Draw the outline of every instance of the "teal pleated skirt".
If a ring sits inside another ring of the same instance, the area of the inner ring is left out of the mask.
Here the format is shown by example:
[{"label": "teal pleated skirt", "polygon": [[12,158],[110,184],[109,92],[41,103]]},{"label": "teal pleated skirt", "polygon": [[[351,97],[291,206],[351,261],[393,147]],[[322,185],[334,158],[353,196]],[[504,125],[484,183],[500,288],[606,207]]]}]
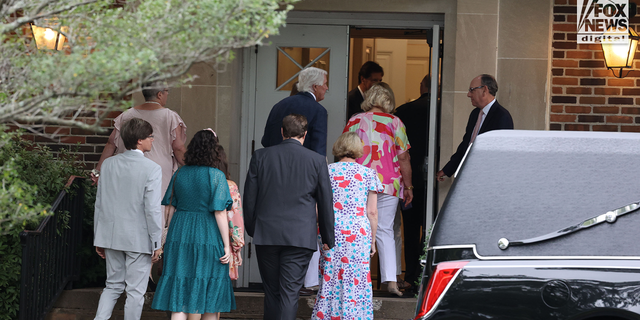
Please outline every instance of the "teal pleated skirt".
[{"label": "teal pleated skirt", "polygon": [[236,308],[235,298],[230,278],[228,265],[220,263],[219,258],[225,254],[222,239],[213,213],[207,212],[199,212],[177,211],[172,218],[164,249],[163,272],[158,284],[154,297],[152,308],[159,310],[197,314],[221,312],[228,312]]}]

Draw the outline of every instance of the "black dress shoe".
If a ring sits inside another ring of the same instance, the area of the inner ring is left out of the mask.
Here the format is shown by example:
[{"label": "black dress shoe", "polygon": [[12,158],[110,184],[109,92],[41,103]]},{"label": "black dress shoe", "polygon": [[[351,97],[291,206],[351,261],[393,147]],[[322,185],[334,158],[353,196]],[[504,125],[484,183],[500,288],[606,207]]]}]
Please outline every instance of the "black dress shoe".
[{"label": "black dress shoe", "polygon": [[148,280],[147,292],[155,292],[157,286],[155,282],[150,278]]},{"label": "black dress shoe", "polygon": [[419,288],[417,286],[413,285],[411,285],[411,287],[407,289],[404,290],[404,292],[412,295],[415,295],[419,293]]},{"label": "black dress shoe", "polygon": [[300,296],[309,296],[317,294],[315,293],[317,292],[311,289],[303,288],[300,291]]}]

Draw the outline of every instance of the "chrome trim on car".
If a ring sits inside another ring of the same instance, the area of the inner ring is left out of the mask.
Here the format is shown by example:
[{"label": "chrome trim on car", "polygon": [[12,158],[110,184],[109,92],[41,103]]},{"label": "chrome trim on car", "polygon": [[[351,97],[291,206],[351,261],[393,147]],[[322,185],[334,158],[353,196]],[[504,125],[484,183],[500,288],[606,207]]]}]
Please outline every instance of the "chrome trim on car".
[{"label": "chrome trim on car", "polygon": [[453,175],[454,178],[457,178],[459,172],[466,159],[469,152],[473,143],[474,142],[470,143],[465,152],[462,159],[461,160],[459,165]]},{"label": "chrome trim on car", "polygon": [[[636,270],[640,269],[640,266],[615,266],[605,265],[591,266],[587,266],[580,264],[573,265],[565,264],[560,265],[552,265],[553,269],[562,268],[569,268],[592,269],[627,269]],[[505,268],[537,268],[542,267],[549,268],[551,265],[539,263],[541,264],[516,265],[500,265],[500,267]],[[471,265],[465,268],[470,269],[483,269],[496,268],[496,265],[489,265],[485,266],[479,265]]]},{"label": "chrome trim on car", "polygon": [[466,245],[453,245],[433,246],[428,248],[428,250],[457,249],[472,249],[477,259],[482,260],[640,260],[640,256],[509,256],[503,257],[487,256],[483,256],[478,253],[475,244],[468,244]]},{"label": "chrome trim on car", "polygon": [[505,250],[512,246],[519,246],[541,242],[570,234],[603,223],[603,222],[614,223],[618,217],[637,210],[640,209],[640,202],[636,202],[607,212],[592,218],[582,221],[581,223],[564,228],[544,235],[528,239],[511,241],[505,238],[499,239],[498,246],[501,250]]}]

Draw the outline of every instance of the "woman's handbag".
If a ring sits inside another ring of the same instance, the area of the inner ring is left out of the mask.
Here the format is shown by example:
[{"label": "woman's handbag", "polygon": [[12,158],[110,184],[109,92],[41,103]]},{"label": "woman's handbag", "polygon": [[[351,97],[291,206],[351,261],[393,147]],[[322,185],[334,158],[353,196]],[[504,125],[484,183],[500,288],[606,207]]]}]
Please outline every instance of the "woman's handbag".
[{"label": "woman's handbag", "polygon": [[162,232],[161,245],[164,246],[166,239],[171,219],[172,219],[173,214],[175,211],[175,209],[172,204],[173,193],[175,188],[175,184],[175,180],[177,177],[177,173],[178,173],[180,169],[178,169],[175,174],[176,177],[173,182],[174,182],[172,185],[169,204],[165,206],[164,211],[164,224]]}]

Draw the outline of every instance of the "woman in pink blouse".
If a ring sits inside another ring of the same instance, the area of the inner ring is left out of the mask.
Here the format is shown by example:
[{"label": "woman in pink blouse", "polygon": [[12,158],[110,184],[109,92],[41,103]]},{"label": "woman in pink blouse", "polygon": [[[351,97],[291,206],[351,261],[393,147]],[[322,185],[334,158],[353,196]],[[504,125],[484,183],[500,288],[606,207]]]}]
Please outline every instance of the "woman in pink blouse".
[{"label": "woman in pink blouse", "polygon": [[[166,189],[173,174],[177,170],[179,165],[184,165],[184,159],[186,136],[186,125],[179,115],[174,111],[165,107],[168,98],[169,90],[160,83],[148,83],[143,85],[142,92],[145,102],[122,113],[114,119],[114,128],[103,150],[96,168],[99,172],[103,161],[107,158],[125,151],[124,145],[120,138],[120,128],[123,123],[132,118],[139,118],[147,121],[152,124],[154,135],[154,143],[152,149],[144,155],[162,167],[162,189]],[[92,175],[92,180],[97,183],[98,176]]]},{"label": "woman in pink blouse", "polygon": [[390,114],[395,108],[394,94],[386,83],[382,82],[372,86],[367,92],[365,99],[361,106],[364,113],[357,114],[350,118],[343,132],[356,132],[364,143],[364,154],[357,162],[376,171],[384,189],[383,193],[378,194],[378,224],[376,236],[381,271],[382,283],[387,283],[388,292],[401,297],[396,280],[397,275],[402,271],[397,267],[399,262],[396,241],[394,237],[394,221],[399,200],[403,199],[405,206],[412,202],[413,197],[410,160],[408,150],[410,146],[404,125],[400,119]]},{"label": "woman in pink blouse", "polygon": [[[186,136],[186,125],[179,115],[174,111],[165,107],[170,90],[161,83],[147,83],[142,86],[142,92],[145,102],[125,111],[114,119],[114,128],[103,150],[95,171],[91,173],[91,179],[95,185],[99,178],[99,171],[104,160],[116,154],[123,153],[126,149],[120,137],[120,128],[123,123],[133,118],[140,118],[152,124],[154,135],[154,142],[151,150],[144,155],[162,167],[162,191],[166,190],[173,174],[177,170],[179,165],[184,165],[184,160]],[[162,209],[163,217],[163,230],[165,234],[174,211],[165,211],[164,205]]]}]

